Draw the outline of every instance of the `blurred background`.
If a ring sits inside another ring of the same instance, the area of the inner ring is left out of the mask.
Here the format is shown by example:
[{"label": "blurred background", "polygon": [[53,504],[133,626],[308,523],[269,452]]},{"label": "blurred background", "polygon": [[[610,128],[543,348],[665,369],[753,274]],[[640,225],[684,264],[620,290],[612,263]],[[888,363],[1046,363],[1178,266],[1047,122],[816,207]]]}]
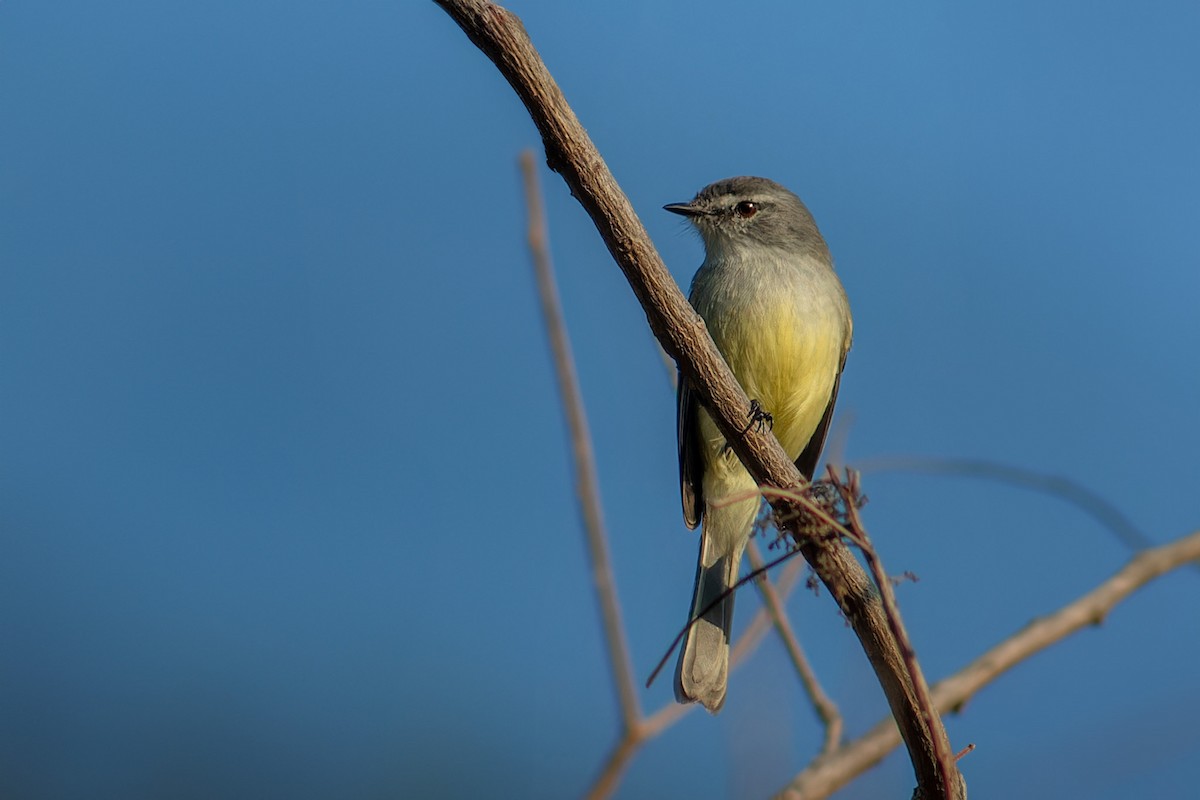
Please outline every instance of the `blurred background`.
[{"label": "blurred background", "polygon": [[[515,94],[433,2],[64,2],[0,4],[0,797],[567,798],[585,790],[617,735],[618,717],[580,530],[562,418],[527,257],[517,153],[540,142]],[[683,286],[703,258],[699,240],[661,207],[729,174],[766,174],[804,197],[829,241],[856,315],[856,339],[841,387],[837,438],[850,465],[896,456],[982,459],[1069,478],[1111,500],[1152,541],[1165,542],[1197,527],[1200,250],[1200,6],[1194,3],[896,3],[538,2],[511,2]],[[954,746],[979,746],[961,765],[975,797],[1187,797],[1200,779],[1199,572],[1184,568],[1138,593],[1103,623],[1020,665],[947,720]],[[595,442],[615,567],[636,675],[646,677],[687,616],[697,542],[679,518],[672,390],[642,313],[591,224],[557,177],[543,168],[554,256]],[[920,575],[898,589],[907,623],[931,681],[957,670],[992,644],[1105,579],[1132,554],[1110,531],[1060,499],[989,481],[891,470],[868,472],[866,521],[890,570]],[[618,797],[761,797],[778,789],[819,750],[821,731],[778,644],[771,639],[734,678],[721,716],[693,712],[637,755]],[[826,596],[799,591],[788,608],[853,736],[884,716],[885,704],[856,642]],[[906,797],[914,782],[906,758],[896,753],[841,796]],[[639,693],[648,712],[672,701],[669,678]],[[736,624],[743,629],[759,602],[744,592]]]}]

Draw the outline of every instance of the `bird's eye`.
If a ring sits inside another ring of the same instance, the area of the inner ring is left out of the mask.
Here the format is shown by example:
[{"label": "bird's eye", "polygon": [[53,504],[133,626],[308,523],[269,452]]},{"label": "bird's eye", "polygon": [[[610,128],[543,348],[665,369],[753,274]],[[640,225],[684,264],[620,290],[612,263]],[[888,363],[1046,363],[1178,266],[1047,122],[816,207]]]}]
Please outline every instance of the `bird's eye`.
[{"label": "bird's eye", "polygon": [[750,201],[741,201],[735,206],[734,210],[736,214],[744,219],[749,219],[759,212],[759,205]]}]

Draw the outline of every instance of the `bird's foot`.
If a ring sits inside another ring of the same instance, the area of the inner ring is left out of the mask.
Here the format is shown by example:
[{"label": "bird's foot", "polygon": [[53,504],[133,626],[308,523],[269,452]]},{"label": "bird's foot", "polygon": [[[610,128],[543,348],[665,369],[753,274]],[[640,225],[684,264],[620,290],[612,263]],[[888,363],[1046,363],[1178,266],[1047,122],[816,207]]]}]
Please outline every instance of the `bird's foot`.
[{"label": "bird's foot", "polygon": [[750,405],[750,410],[747,416],[749,420],[746,427],[742,431],[743,435],[754,427],[760,434],[768,429],[773,430],[773,415],[764,409],[757,399],[752,399]]}]

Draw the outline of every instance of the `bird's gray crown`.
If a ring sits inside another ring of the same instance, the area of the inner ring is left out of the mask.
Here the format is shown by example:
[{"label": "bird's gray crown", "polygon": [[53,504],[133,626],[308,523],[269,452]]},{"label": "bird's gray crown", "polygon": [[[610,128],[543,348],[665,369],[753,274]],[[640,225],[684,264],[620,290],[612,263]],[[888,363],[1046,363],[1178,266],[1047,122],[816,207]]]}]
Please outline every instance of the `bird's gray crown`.
[{"label": "bird's gray crown", "polygon": [[688,217],[701,234],[708,248],[753,244],[829,252],[809,211],[796,195],[774,181],[762,177],[740,176],[721,180],[704,187],[691,202],[665,205],[666,210]]}]

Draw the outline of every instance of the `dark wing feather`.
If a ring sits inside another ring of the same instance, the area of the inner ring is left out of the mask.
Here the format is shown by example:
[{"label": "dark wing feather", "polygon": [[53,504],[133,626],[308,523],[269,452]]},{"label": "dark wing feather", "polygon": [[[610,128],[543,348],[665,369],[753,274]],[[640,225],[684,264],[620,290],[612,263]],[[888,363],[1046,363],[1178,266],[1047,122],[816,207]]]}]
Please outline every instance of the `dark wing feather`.
[{"label": "dark wing feather", "polygon": [[702,492],[702,469],[701,454],[697,440],[698,434],[698,405],[686,381],[681,374],[678,381],[677,400],[677,437],[682,504],[685,523],[690,529],[694,529],[699,525],[703,513],[704,503]]},{"label": "dark wing feather", "polygon": [[[805,478],[811,481],[827,436],[839,389],[841,368],[835,378],[830,398],[821,420],[805,448],[795,462],[798,469]],[[845,361],[843,356],[843,366]]]}]

